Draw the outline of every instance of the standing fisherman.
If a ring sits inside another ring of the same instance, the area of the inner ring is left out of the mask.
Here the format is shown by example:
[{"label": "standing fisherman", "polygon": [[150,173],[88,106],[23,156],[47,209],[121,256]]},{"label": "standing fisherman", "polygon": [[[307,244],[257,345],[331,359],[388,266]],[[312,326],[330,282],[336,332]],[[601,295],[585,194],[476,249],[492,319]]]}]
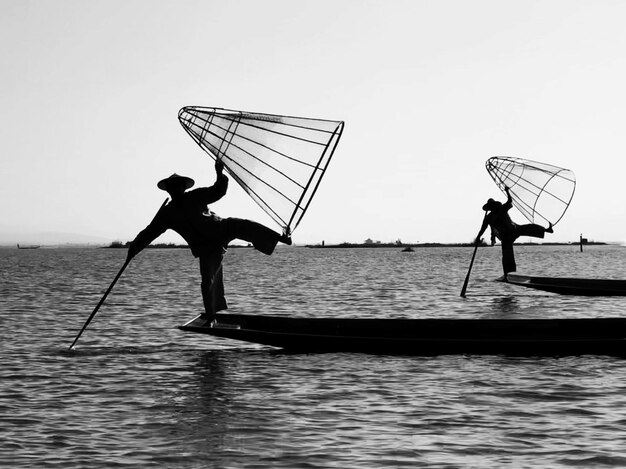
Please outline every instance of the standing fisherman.
[{"label": "standing fisherman", "polygon": [[168,229],[172,229],[184,238],[191,249],[192,254],[199,259],[201,278],[201,288],[206,317],[210,321],[214,321],[217,312],[228,308],[224,295],[222,260],[229,242],[235,239],[239,239],[249,242],[258,250],[267,255],[272,254],[278,242],[291,245],[292,241],[288,234],[281,235],[263,225],[249,220],[237,218],[221,218],[209,210],[207,205],[215,202],[226,194],[229,180],[223,172],[224,164],[218,159],[215,164],[217,179],[213,186],[186,191],[195,184],[191,178],[174,174],[158,183],[157,187],[170,193],[171,201],[163,205],[149,225],[139,233],[129,246],[127,260],[130,260]]},{"label": "standing fisherman", "polygon": [[505,204],[490,198],[482,209],[489,212],[485,217],[479,233],[476,239],[476,244],[480,243],[480,238],[489,225],[491,228],[491,245],[495,245],[495,238],[500,239],[502,247],[502,262],[505,280],[508,273],[516,271],[516,264],[514,254],[513,245],[517,238],[521,236],[527,236],[539,238],[544,238],[545,233],[553,233],[552,222],[547,229],[537,224],[531,224],[519,225],[513,222],[507,212],[512,208],[512,199],[508,187],[504,187],[508,198]]}]

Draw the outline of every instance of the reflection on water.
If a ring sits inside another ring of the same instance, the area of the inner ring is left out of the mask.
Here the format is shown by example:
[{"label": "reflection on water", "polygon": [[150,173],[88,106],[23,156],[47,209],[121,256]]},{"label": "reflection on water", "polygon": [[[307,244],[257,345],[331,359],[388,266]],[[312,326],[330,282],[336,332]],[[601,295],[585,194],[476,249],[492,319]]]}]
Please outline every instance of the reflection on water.
[{"label": "reflection on water", "polygon": [[504,319],[509,318],[517,312],[519,311],[520,307],[516,296],[504,296],[502,297],[497,297],[493,299],[493,309],[496,316],[500,316]]},{"label": "reflection on water", "polygon": [[[426,358],[371,356],[352,354],[283,354],[262,347],[180,332],[175,326],[201,312],[198,266],[187,250],[148,250],[131,264],[72,353],[67,348],[121,266],[126,252],[100,249],[19,250],[0,250],[0,465],[8,467],[375,467],[493,467],[626,466],[626,453],[621,444],[626,426],[626,373],[623,360],[606,357],[528,358],[447,356]],[[501,273],[498,249],[479,250],[465,299],[459,296],[472,250],[459,248],[419,249],[409,254],[393,249],[282,249],[269,258],[248,249],[232,249],[225,260],[226,292],[233,312],[297,316],[510,318],[623,316],[624,299],[567,297],[521,289],[493,281]],[[575,247],[519,247],[518,264],[524,273],[626,278],[623,248],[593,247],[580,254]]]}]

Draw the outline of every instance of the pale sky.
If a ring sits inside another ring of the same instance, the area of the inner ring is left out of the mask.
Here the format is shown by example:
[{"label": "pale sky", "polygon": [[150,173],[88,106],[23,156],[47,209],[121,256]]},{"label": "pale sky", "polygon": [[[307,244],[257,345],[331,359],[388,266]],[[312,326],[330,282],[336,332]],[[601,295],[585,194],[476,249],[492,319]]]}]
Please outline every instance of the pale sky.
[{"label": "pale sky", "polygon": [[[479,230],[487,197],[505,200],[483,167],[489,156],[506,155],[545,162],[574,170],[578,183],[572,204],[548,241],[574,241],[582,234],[596,241],[626,242],[626,138],[626,1],[529,0],[507,1],[427,0],[199,1],[171,0],[0,0],[0,138],[2,142],[0,196],[3,203],[0,241],[46,232],[81,234],[111,240],[129,241],[149,222],[167,194],[156,188],[156,182],[174,172],[195,178],[197,186],[214,183],[213,162],[185,132],[176,119],[181,106],[206,106],[346,121],[344,134],[311,206],[293,235],[296,244],[345,241],[470,242]],[[211,207],[218,215],[249,218],[279,229],[233,181],[226,197]],[[165,236],[161,241],[181,241],[178,236]],[[512,211],[514,221],[525,222],[518,212]]]}]

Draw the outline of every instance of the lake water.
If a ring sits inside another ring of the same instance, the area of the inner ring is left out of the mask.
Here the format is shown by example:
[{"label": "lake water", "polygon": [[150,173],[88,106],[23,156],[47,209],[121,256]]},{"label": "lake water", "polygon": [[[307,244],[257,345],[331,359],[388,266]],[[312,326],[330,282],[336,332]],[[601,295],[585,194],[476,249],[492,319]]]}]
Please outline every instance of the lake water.
[{"label": "lake water", "polygon": [[[43,249],[33,250],[0,249],[0,466],[50,468],[181,467],[251,468],[540,467],[626,467],[626,360],[612,357],[518,358],[499,356],[460,356],[416,357],[349,354],[283,354],[268,348],[183,332],[175,328],[201,312],[198,265],[188,250],[145,250],[130,265],[72,352],[68,347],[124,262],[124,249]],[[459,297],[472,252],[471,248],[423,248],[407,254],[398,249],[316,249],[280,247],[271,258],[250,249],[231,249],[225,260],[226,289],[231,312],[300,316],[423,318],[428,317],[517,318],[626,316],[626,298],[563,297],[493,282],[501,274],[499,247],[479,249],[466,298]],[[626,279],[626,248],[615,246],[588,246],[582,254],[576,246],[521,246],[516,249],[519,273]]]}]

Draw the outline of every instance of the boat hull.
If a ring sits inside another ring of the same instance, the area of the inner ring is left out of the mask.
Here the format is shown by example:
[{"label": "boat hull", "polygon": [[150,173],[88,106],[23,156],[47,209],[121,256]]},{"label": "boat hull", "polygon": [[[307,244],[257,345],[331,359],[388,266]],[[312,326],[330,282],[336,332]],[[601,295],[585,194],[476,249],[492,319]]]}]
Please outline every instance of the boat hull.
[{"label": "boat hull", "polygon": [[330,318],[297,318],[232,314],[219,314],[217,327],[212,327],[200,315],[179,328],[184,331],[208,334],[214,336],[276,347],[293,352],[352,352],[378,354],[394,354],[428,356],[450,354],[497,354],[521,356],[560,356],[590,354],[622,356],[626,355],[626,318],[572,319],[521,319],[517,320],[495,319],[370,319]]},{"label": "boat hull", "polygon": [[516,274],[508,274],[506,280],[500,280],[515,285],[565,295],[594,296],[626,296],[626,280],[608,279],[565,278],[528,276]]}]

